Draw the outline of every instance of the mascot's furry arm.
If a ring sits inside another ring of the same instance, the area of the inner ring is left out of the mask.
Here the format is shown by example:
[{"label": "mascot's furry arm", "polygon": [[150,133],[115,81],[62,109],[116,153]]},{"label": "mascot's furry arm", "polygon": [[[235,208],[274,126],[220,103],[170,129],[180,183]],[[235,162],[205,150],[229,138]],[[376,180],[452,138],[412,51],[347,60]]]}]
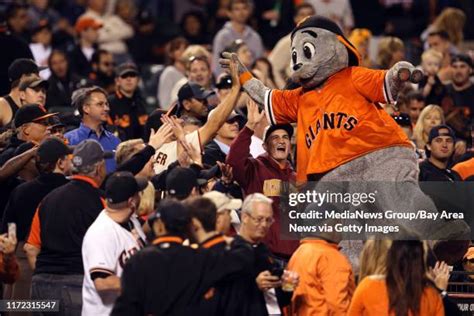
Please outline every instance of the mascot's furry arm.
[{"label": "mascot's furry arm", "polygon": [[[403,87],[406,81],[410,81],[414,83],[421,81],[423,74],[418,70],[409,62],[402,61],[398,62],[387,71],[384,82],[385,88],[384,90],[387,92],[386,99],[393,103],[396,101],[398,94]],[[249,70],[244,66],[240,60],[235,56],[239,63],[239,74],[242,86],[252,99],[256,101],[261,109],[263,109],[264,99],[267,94],[271,89],[267,87],[259,80],[252,76]],[[229,68],[231,56],[237,54],[233,53],[223,52],[220,62],[222,68]]]}]

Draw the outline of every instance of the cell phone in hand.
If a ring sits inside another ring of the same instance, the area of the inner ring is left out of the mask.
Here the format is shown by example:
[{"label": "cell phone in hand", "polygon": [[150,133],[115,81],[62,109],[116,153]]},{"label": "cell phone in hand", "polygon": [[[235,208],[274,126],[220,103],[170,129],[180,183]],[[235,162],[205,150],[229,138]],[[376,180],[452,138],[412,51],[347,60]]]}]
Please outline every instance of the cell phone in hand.
[{"label": "cell phone in hand", "polygon": [[270,273],[274,276],[278,276],[276,277],[281,278],[283,274],[284,270],[283,268],[279,267],[273,267],[270,271]]},{"label": "cell phone in hand", "polygon": [[10,238],[14,237],[16,238],[17,231],[16,227],[16,223],[8,223],[8,237]]}]

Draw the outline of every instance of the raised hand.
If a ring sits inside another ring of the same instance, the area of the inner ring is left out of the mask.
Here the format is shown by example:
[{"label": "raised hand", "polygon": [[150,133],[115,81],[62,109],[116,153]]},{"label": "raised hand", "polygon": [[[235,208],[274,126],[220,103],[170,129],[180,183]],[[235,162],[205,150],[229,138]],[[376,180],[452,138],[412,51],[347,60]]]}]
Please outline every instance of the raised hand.
[{"label": "raised hand", "polygon": [[173,135],[173,128],[170,124],[166,123],[164,123],[158,130],[156,133],[154,129],[151,129],[150,136],[148,144],[154,148],[156,150],[160,148],[165,143],[169,142],[171,139]]},{"label": "raised hand", "polygon": [[197,149],[192,144],[188,143],[186,139],[182,139],[184,140],[179,140],[179,142],[183,149],[187,154],[192,162],[201,166],[202,166],[202,157],[201,152]]},{"label": "raised hand", "polygon": [[236,62],[237,69],[237,73],[238,71],[237,77],[241,74],[248,71],[248,69],[244,66],[235,53],[223,52],[221,55],[222,59],[219,59],[220,66],[224,69],[228,69],[232,72],[231,68],[230,70],[232,64]]},{"label": "raised hand", "polygon": [[222,174],[221,179],[222,182],[227,185],[232,183],[233,181],[233,171],[231,166],[227,164],[223,163],[219,161],[216,161],[216,162],[220,169]]},{"label": "raised hand", "polygon": [[171,126],[176,139],[182,141],[185,137],[185,133],[183,128],[179,119],[174,116],[167,116],[165,115],[161,117],[161,121],[165,124],[169,124]]},{"label": "raised hand", "polygon": [[262,110],[260,113],[258,106],[256,102],[249,98],[248,102],[247,103],[247,121],[246,125],[249,129],[254,130],[255,126],[262,120],[266,113]]}]

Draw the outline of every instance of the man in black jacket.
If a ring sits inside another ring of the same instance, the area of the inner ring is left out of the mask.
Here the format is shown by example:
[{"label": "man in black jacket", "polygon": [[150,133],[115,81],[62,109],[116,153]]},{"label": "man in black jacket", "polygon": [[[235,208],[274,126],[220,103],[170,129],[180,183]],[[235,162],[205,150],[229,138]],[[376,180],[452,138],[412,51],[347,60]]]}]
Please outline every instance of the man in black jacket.
[{"label": "man in black jacket", "polygon": [[452,182],[457,181],[461,181],[461,178],[458,173],[447,167],[454,152],[455,136],[454,132],[448,125],[439,125],[432,128],[430,132],[428,142],[426,146],[429,157],[420,163],[420,168],[419,181],[447,181]]},{"label": "man in black jacket", "polygon": [[152,245],[139,252],[129,260],[122,275],[122,292],[115,305],[111,315],[142,315],[146,314],[161,315],[203,315],[200,311],[200,303],[202,299],[211,298],[213,294],[210,288],[218,281],[228,277],[238,276],[246,272],[253,263],[252,249],[248,243],[239,244],[230,251],[218,254],[204,250],[198,250],[182,245],[183,241],[189,234],[191,218],[188,209],[180,203],[174,200],[165,200],[160,203],[157,211],[149,220],[155,234],[158,238],[153,241]]}]

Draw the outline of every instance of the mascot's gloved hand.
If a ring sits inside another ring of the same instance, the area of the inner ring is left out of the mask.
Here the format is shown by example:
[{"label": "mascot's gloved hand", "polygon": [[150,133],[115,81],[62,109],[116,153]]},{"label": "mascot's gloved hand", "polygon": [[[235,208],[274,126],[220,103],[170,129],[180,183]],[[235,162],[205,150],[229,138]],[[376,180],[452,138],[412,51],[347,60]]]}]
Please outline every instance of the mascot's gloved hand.
[{"label": "mascot's gloved hand", "polygon": [[260,81],[253,77],[249,71],[238,58],[235,53],[223,52],[221,55],[222,58],[218,61],[223,69],[229,69],[232,60],[238,63],[238,74],[242,85],[244,89],[253,100],[258,104],[261,109],[263,109],[264,99],[265,93],[271,90]]},{"label": "mascot's gloved hand", "polygon": [[239,76],[244,73],[249,71],[248,70],[245,66],[244,66],[235,53],[223,52],[219,61],[220,64],[223,69],[229,69],[230,67],[231,59],[234,59],[238,64],[238,71]]},{"label": "mascot's gloved hand", "polygon": [[423,76],[423,72],[420,70],[415,68],[411,63],[404,61],[398,62],[388,70],[385,79],[385,84],[387,87],[389,92],[389,97],[392,97],[391,104],[395,101],[399,93],[404,86],[406,82],[418,83],[422,80]]}]

